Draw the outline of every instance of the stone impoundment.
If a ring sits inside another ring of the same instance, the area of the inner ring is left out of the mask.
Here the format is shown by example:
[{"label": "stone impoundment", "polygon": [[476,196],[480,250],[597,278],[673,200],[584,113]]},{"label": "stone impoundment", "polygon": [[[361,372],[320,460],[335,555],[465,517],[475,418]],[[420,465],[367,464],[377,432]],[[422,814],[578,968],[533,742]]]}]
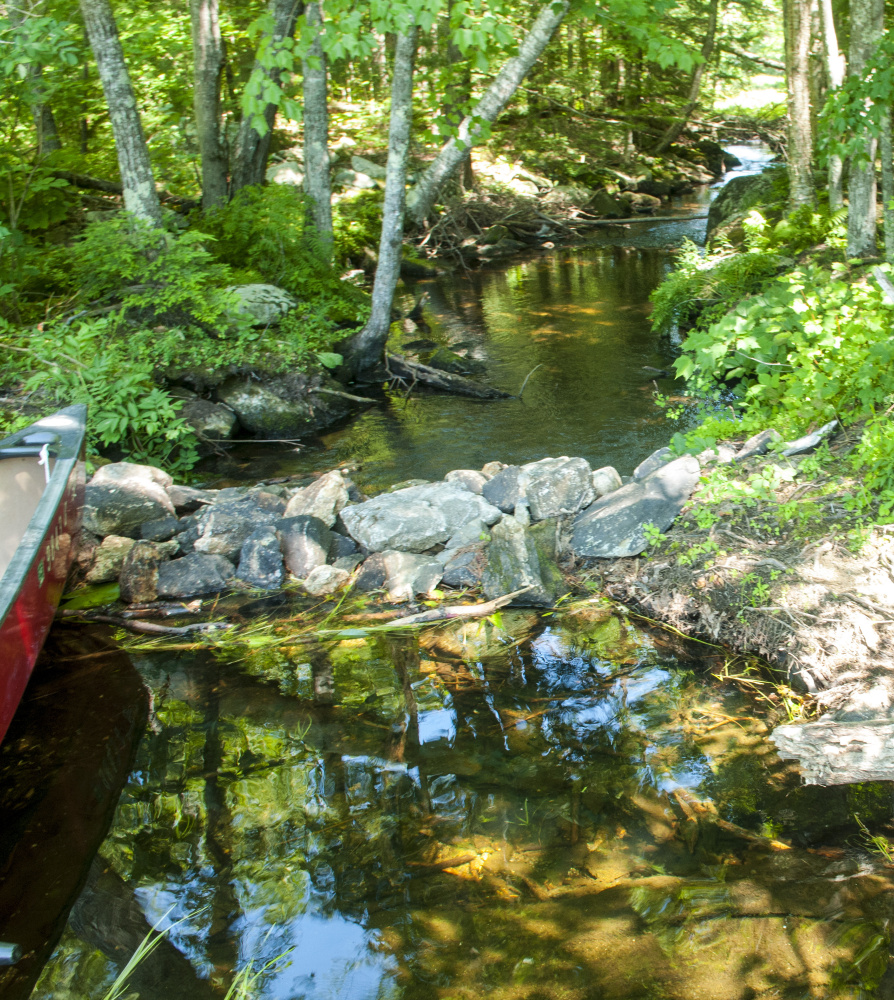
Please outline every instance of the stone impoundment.
[{"label": "stone impoundment", "polygon": [[[676,456],[666,447],[645,458],[626,484],[612,466],[593,470],[584,458],[562,456],[514,466],[491,461],[480,470],[454,469],[440,482],[414,482],[370,498],[361,494],[346,472],[336,469],[305,483],[283,480],[247,487],[201,490],[179,485],[158,468],[118,462],[100,468],[87,486],[78,570],[88,584],[119,582],[123,601],[134,602],[188,598],[234,590],[275,591],[292,579],[313,596],[324,596],[350,586],[360,591],[384,591],[387,600],[400,602],[434,594],[438,588],[479,588],[490,599],[524,590],[517,603],[548,607],[561,594],[565,575],[580,560],[625,558],[643,553],[653,538],[670,527],[694,493],[704,465],[748,458],[783,446],[776,431],[765,431],[736,448],[722,444],[697,456]],[[835,428],[833,424],[784,447],[787,454],[814,446]]]}]

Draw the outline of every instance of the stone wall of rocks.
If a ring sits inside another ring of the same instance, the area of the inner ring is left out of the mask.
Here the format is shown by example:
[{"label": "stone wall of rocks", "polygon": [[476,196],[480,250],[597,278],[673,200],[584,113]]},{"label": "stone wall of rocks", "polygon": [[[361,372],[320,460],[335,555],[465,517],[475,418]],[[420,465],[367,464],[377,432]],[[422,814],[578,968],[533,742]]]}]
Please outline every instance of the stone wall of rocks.
[{"label": "stone wall of rocks", "polygon": [[[650,530],[666,531],[692,495],[704,464],[742,460],[767,451],[780,437],[775,431],[764,431],[736,449],[724,445],[698,456],[675,457],[666,447],[646,458],[626,484],[611,466],[593,470],[583,457],[547,458],[518,467],[492,462],[480,470],[453,470],[441,482],[417,482],[371,498],[364,497],[341,470],[326,472],[309,485],[294,487],[287,483],[203,491],[176,484],[162,469],[120,462],[102,467],[87,485],[79,568],[87,583],[120,582],[122,600],[131,603],[188,598],[237,589],[277,590],[291,577],[313,596],[325,596],[350,586],[362,591],[382,590],[390,601],[407,601],[440,588],[480,588],[489,599],[527,588],[519,604],[550,606],[563,588],[562,562],[580,558],[619,558],[637,555],[648,546]],[[783,448],[786,455],[814,447],[836,427],[834,423]]]}]

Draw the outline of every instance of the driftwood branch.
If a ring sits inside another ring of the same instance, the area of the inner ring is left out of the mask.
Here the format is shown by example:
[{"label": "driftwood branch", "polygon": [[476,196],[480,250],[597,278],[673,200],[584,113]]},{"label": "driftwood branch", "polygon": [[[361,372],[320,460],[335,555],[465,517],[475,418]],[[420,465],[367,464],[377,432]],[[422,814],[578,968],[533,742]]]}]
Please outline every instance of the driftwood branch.
[{"label": "driftwood branch", "polygon": [[312,394],[321,393],[341,397],[354,402],[375,405],[378,401],[376,400],[351,394],[342,391],[319,387],[308,390]]},{"label": "driftwood branch", "polygon": [[206,633],[232,628],[230,624],[223,622],[210,622],[194,623],[179,627],[162,625],[150,622],[135,620],[129,620],[116,616],[95,612],[63,609],[57,612],[57,617],[64,619],[76,618],[84,620],[113,625],[132,632],[143,634],[182,636],[198,633]]},{"label": "driftwood branch", "polygon": [[439,370],[417,362],[410,361],[402,356],[393,354],[386,354],[386,361],[390,372],[402,378],[414,379],[418,382],[449,393],[483,399],[502,399],[513,398],[510,394],[464,377]]},{"label": "driftwood branch", "polygon": [[487,602],[471,605],[452,606],[442,607],[396,619],[391,624],[400,626],[433,622],[443,620],[461,618],[485,617],[504,607],[517,597],[531,590],[534,586],[529,586]]}]

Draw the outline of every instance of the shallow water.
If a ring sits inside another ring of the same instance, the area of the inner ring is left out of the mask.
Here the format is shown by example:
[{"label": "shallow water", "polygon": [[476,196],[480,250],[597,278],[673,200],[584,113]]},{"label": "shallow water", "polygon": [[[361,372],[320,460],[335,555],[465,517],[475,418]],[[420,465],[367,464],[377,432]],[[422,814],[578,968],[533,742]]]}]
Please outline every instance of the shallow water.
[{"label": "shallow water", "polygon": [[151,921],[179,921],[160,953],[146,960],[132,985],[143,998],[220,996],[235,969],[254,962],[257,997],[361,1000],[384,997],[642,998],[849,997],[878,982],[889,962],[886,922],[894,910],[893,873],[853,841],[855,811],[874,827],[891,819],[891,786],[810,790],[775,756],[765,738],[769,721],[752,702],[660,634],[644,632],[596,602],[549,617],[517,610],[492,621],[435,627],[421,636],[350,640],[241,654],[234,661],[160,653],[136,657],[153,695],[153,716],[105,842],[64,937],[34,995],[39,998],[99,997]]}]

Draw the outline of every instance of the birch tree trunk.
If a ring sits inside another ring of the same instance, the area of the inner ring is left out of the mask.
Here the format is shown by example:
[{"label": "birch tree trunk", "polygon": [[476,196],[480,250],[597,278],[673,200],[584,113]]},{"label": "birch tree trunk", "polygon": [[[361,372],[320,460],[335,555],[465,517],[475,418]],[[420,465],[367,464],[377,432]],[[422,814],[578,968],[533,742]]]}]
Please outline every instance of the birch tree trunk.
[{"label": "birch tree trunk", "polygon": [[[276,104],[267,104],[262,113],[268,127],[262,137],[252,124],[251,116],[243,116],[236,142],[230,189],[231,195],[246,186],[264,183],[272,130],[277,108]],[[268,11],[274,19],[273,44],[293,35],[297,19],[304,9],[304,3],[299,0],[270,0]],[[281,79],[281,71],[277,69],[264,69],[256,59],[253,72],[262,72],[278,86]]]},{"label": "birch tree trunk", "polygon": [[411,192],[408,204],[410,215],[417,224],[421,224],[427,216],[441,186],[456,170],[482,135],[483,128],[480,122],[492,123],[511,98],[531,68],[540,56],[569,9],[568,0],[555,3],[549,2],[542,9],[520,47],[517,55],[508,60],[481,99],[460,125],[457,137],[449,139]]},{"label": "birch tree trunk", "polygon": [[[877,190],[875,167],[877,144],[875,139],[866,135],[862,163],[856,160],[851,163],[848,182],[848,203],[847,253],[851,257],[872,256],[876,251],[877,222],[876,215],[876,194]],[[883,31],[884,0],[850,0],[850,39],[848,65],[849,74],[862,76]]]},{"label": "birch tree trunk", "polygon": [[378,263],[373,286],[371,316],[361,331],[347,344],[348,366],[356,372],[369,368],[382,358],[390,326],[391,309],[400,268],[406,197],[406,178],[412,117],[412,95],[414,66],[418,29],[414,24],[404,34],[397,34],[392,74],[391,107],[386,182]]},{"label": "birch tree trunk", "polygon": [[220,88],[224,62],[224,55],[219,22],[218,0],[190,0],[190,9],[194,62],[194,109],[202,172],[202,206],[205,210],[226,202],[228,189],[227,176],[227,160],[221,139]]},{"label": "birch tree trunk", "polygon": [[688,100],[679,119],[668,128],[653,150],[653,155],[662,155],[679,137],[698,104],[703,76],[714,49],[719,5],[719,0],[712,0],[709,9],[706,30],[701,50],[702,61],[694,68],[689,91]]},{"label": "birch tree trunk", "polygon": [[[819,0],[819,8],[825,66],[828,79],[830,92],[838,89],[844,83],[845,69],[845,59],[839,48],[832,4],[832,0]],[[828,182],[829,208],[833,211],[842,207],[844,203],[843,188],[843,160],[838,154],[832,154],[829,159],[828,170]]]},{"label": "birch tree trunk", "polygon": [[109,109],[123,189],[125,209],[135,217],[155,226],[161,226],[161,210],[141,121],[112,10],[109,0],[79,0],[89,42],[97,63],[98,71]]},{"label": "birch tree trunk", "polygon": [[[329,127],[327,100],[327,63],[321,40],[318,33],[303,63],[304,131],[304,189],[310,200],[308,207],[309,219],[317,233],[323,255],[328,261],[332,258],[333,233],[331,203],[330,162],[328,147]],[[305,14],[307,23],[318,29],[323,25],[319,2],[307,3]]]},{"label": "birch tree trunk", "polygon": [[788,143],[789,207],[794,209],[814,201],[814,184],[812,172],[813,136],[810,99],[809,62],[810,42],[810,0],[783,0],[787,94],[789,114]]}]

